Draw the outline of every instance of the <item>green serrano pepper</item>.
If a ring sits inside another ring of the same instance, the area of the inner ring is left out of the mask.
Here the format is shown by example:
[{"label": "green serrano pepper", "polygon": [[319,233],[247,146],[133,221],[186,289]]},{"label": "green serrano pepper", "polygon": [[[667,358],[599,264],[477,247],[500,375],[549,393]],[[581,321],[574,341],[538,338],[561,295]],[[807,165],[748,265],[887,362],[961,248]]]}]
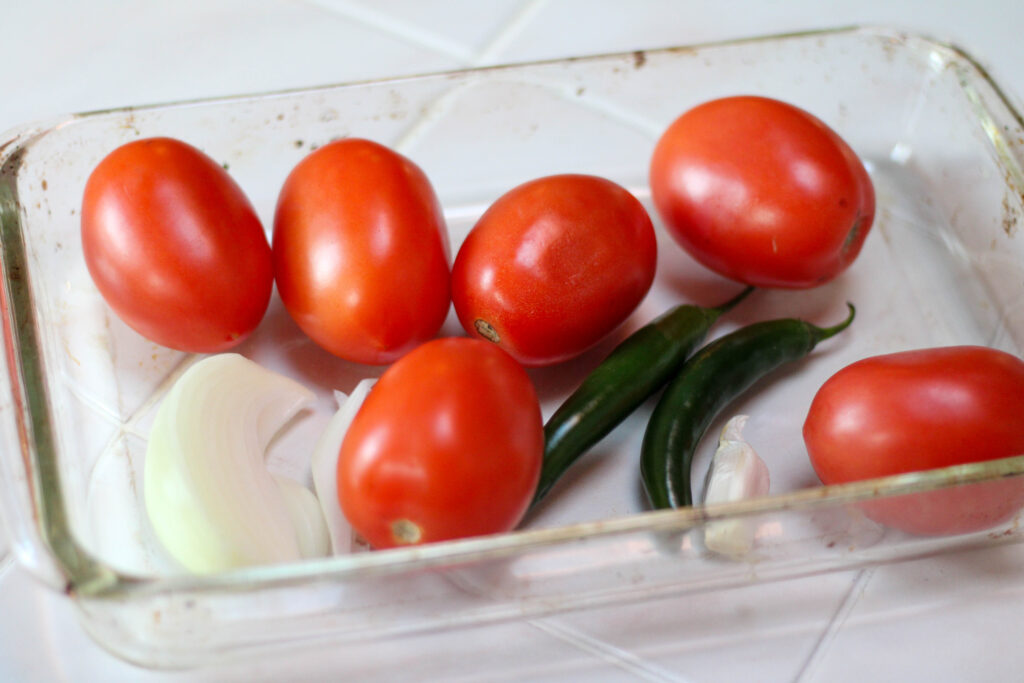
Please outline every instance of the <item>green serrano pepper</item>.
[{"label": "green serrano pepper", "polygon": [[644,436],[641,449],[641,478],[648,497],[654,508],[692,506],[691,465],[697,445],[710,424],[726,405],[749,388],[758,380],[781,366],[806,356],[819,342],[840,332],[851,324],[855,315],[855,307],[849,303],[849,315],[841,324],[823,329],[798,319],[779,319],[752,324],[722,337],[705,346],[692,357],[668,386],[654,409]]},{"label": "green serrano pepper", "polygon": [[688,355],[703,341],[714,322],[748,295],[754,289],[748,286],[741,293],[717,307],[707,308],[688,304],[676,306],[635,332],[618,345],[553,414],[544,427],[545,447],[541,474],[531,507],[539,503],[555,483],[580,456],[607,434],[650,396],[667,382],[685,361]]}]

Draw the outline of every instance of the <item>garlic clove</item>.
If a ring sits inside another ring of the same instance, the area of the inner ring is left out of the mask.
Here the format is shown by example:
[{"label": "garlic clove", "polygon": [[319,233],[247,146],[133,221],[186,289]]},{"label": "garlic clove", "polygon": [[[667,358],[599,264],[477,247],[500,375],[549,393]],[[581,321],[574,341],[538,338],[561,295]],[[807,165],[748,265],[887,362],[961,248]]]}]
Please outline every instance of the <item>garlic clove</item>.
[{"label": "garlic clove", "polygon": [[[768,467],[741,435],[749,416],[739,415],[730,419],[723,428],[718,447],[712,459],[705,486],[704,501],[705,505],[738,501],[767,494],[770,487],[770,477]],[[753,547],[755,528],[752,520],[744,518],[718,520],[707,523],[704,535],[705,548],[732,557],[741,557],[749,553]]]}]

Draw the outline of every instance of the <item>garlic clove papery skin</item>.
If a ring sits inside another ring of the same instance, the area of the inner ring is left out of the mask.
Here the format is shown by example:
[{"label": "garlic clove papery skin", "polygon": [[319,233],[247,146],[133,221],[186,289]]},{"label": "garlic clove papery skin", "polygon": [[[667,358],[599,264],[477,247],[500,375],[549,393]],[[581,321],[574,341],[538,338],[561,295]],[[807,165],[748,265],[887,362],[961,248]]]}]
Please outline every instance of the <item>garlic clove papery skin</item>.
[{"label": "garlic clove papery skin", "polygon": [[[750,444],[743,439],[742,432],[748,419],[747,415],[739,415],[730,419],[724,427],[708,473],[704,496],[705,505],[738,501],[767,494],[770,487],[770,476],[767,466]],[[708,550],[732,557],[741,557],[749,553],[753,546],[755,530],[753,520],[746,518],[713,520],[705,525],[704,544]]]},{"label": "garlic clove papery skin", "polygon": [[187,569],[196,573],[209,573],[247,566],[296,561],[306,557],[327,555],[329,544],[325,523],[313,493],[296,482],[284,481],[267,470],[264,450],[277,431],[314,399],[313,393],[290,378],[274,373],[237,354],[221,354],[198,361],[180,377],[161,404],[150,433],[145,462],[144,491],[147,512],[156,535],[171,555]]}]

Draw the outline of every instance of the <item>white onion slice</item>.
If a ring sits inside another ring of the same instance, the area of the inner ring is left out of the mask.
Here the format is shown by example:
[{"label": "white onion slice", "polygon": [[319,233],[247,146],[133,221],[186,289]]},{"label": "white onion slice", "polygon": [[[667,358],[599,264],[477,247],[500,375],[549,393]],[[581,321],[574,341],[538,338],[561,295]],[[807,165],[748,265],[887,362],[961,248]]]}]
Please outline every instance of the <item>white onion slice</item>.
[{"label": "white onion slice", "polygon": [[150,433],[145,462],[144,493],[147,512],[159,540],[186,569],[201,574],[245,566],[294,561],[327,554],[330,548],[326,525],[314,494],[297,482],[270,474],[265,463],[265,450],[272,437],[304,407],[312,402],[315,394],[293,380],[270,371],[238,354],[219,354],[197,362],[180,377],[161,404]]},{"label": "white onion slice", "polygon": [[[742,431],[748,419],[747,415],[739,415],[730,419],[723,429],[718,447],[712,459],[704,492],[704,504],[710,504],[737,501],[767,494],[771,485],[767,466],[750,445],[742,437]],[[737,518],[710,522],[706,525],[704,537],[705,547],[711,551],[734,557],[740,557],[749,553],[753,546],[755,530],[751,519]]]},{"label": "white onion slice", "polygon": [[313,482],[327,526],[333,553],[340,554],[348,552],[352,544],[352,529],[342,512],[337,498],[337,463],[339,451],[345,435],[353,419],[376,380],[372,379],[364,379],[359,382],[348,397],[340,391],[334,391],[339,408],[322,433],[314,447],[312,459]]}]

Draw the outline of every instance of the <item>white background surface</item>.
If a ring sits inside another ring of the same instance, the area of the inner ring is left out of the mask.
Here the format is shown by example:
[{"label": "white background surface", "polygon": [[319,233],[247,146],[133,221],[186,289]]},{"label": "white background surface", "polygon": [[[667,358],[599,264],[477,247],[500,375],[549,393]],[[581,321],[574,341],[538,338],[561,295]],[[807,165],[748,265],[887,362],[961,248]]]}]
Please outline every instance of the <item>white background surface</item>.
[{"label": "white background surface", "polygon": [[[951,40],[975,55],[1019,103],[1024,92],[1024,4],[1018,0],[966,2],[825,1],[768,2],[761,0],[711,2],[543,0],[456,0],[448,2],[344,0],[180,0],[164,3],[121,0],[24,2],[5,0],[0,17],[0,130],[69,112],[306,86],[459,67],[653,47],[856,23],[887,24]],[[856,681],[869,680],[989,681],[1020,680],[1023,675],[1024,548],[1010,547],[821,578],[808,583],[805,600],[813,603],[818,582],[848,582],[854,587],[839,604],[823,606],[831,615],[830,628],[777,617],[793,606],[741,590],[548,620],[299,654],[286,660],[246,662],[200,672],[148,672],[118,661],[94,645],[76,624],[72,608],[62,597],[41,589],[20,569],[3,564],[0,575],[0,680],[24,681],[347,680],[509,680]]]}]

